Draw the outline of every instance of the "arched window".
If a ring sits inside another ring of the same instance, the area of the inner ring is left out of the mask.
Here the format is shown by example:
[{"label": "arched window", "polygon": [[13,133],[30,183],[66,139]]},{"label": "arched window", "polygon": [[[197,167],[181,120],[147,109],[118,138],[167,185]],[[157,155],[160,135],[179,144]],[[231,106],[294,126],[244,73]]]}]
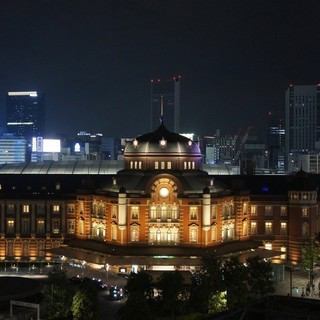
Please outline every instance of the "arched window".
[{"label": "arched window", "polygon": [[248,224],[247,220],[244,220],[242,223],[242,234],[243,236],[247,236],[248,234]]},{"label": "arched window", "polygon": [[132,226],[131,229],[131,241],[134,242],[139,241],[139,227],[137,226]]},{"label": "arched window", "polygon": [[195,243],[199,242],[198,241],[198,227],[196,226],[193,226],[189,227],[189,241]]},{"label": "arched window", "polygon": [[171,214],[171,218],[174,220],[178,219],[178,207],[174,204],[172,207]]},{"label": "arched window", "polygon": [[161,218],[162,220],[166,220],[167,218],[167,207],[165,204],[161,206]]},{"label": "arched window", "polygon": [[157,217],[156,212],[157,214],[157,210],[156,206],[151,206],[150,211],[150,218],[152,219],[156,219]]}]

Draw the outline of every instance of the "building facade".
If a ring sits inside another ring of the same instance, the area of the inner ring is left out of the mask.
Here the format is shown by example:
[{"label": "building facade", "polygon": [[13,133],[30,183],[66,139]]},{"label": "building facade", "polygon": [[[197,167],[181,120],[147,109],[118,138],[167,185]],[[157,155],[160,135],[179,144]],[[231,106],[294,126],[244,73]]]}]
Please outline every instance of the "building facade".
[{"label": "building facade", "polygon": [[45,110],[44,105],[44,96],[36,91],[13,91],[7,93],[6,112],[6,122],[7,132],[14,134],[14,135],[23,137],[29,140],[33,137],[42,136],[44,133]]},{"label": "building facade", "polygon": [[[198,144],[184,137],[168,131],[162,123],[158,129],[128,142],[124,153],[125,169],[113,174],[102,174],[99,170],[92,172],[75,172],[73,167],[70,172],[62,164],[56,174],[49,174],[38,164],[34,164],[40,171],[21,171],[16,175],[8,166],[0,167],[0,259],[4,261],[35,261],[52,258],[53,253],[58,254],[61,245],[66,242],[75,251],[63,251],[66,256],[85,252],[104,264],[118,256],[117,264],[127,264],[122,259],[130,259],[130,264],[136,259],[145,265],[151,265],[168,256],[182,258],[175,265],[192,265],[202,255],[222,250],[224,254],[262,246],[273,251],[279,262],[298,263],[301,258],[301,248],[319,232],[319,206],[317,186],[319,178],[300,172],[294,176],[211,176],[201,170],[201,155]],[[149,260],[141,262],[147,256]]]}]

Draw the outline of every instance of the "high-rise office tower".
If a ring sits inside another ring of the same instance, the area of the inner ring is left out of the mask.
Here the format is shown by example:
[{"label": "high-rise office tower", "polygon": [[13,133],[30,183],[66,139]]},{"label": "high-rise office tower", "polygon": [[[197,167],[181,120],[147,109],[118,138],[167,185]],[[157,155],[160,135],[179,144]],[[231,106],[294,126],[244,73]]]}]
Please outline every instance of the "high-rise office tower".
[{"label": "high-rise office tower", "polygon": [[[160,125],[161,110],[163,108],[163,120],[165,124],[168,129],[175,132],[179,132],[180,128],[180,92],[181,76],[175,76],[169,80],[156,79],[158,80],[151,80],[151,117],[150,122],[151,130],[155,129]],[[161,101],[163,105],[161,109]]]},{"label": "high-rise office tower", "polygon": [[40,136],[44,134],[44,122],[45,116],[44,101],[44,97],[36,91],[12,91],[7,94],[6,122],[7,132],[14,134],[14,135],[24,137],[28,140],[32,137]]},{"label": "high-rise office tower", "polygon": [[294,152],[300,153],[313,151],[316,149],[316,145],[320,140],[320,85],[290,85],[286,92],[286,103],[285,107],[286,127],[286,151],[287,155],[291,152],[296,153]]}]

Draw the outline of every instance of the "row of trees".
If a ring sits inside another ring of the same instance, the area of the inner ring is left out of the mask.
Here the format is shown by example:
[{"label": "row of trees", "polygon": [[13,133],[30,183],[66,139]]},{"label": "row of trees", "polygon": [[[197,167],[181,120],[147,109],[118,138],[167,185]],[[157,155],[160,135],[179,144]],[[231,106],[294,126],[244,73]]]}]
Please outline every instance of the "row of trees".
[{"label": "row of trees", "polygon": [[96,319],[96,312],[97,290],[93,283],[89,279],[85,279],[76,283],[69,280],[63,272],[57,272],[49,275],[47,284],[44,291],[44,304],[46,312],[46,319],[51,320],[65,320],[69,319],[80,320],[91,320]]},{"label": "row of trees", "polygon": [[[197,313],[201,314],[216,313],[226,310],[245,307],[249,303],[273,292],[272,268],[270,263],[256,257],[248,259],[245,264],[241,263],[237,258],[231,258],[225,261],[212,257],[205,257],[201,270],[193,275],[191,284],[186,284],[180,272],[164,272],[156,283],[153,283],[150,275],[143,271],[136,274],[131,274],[127,284],[128,298],[126,303],[119,313],[119,319],[122,320],[154,319],[158,316],[166,316],[173,319],[179,314],[188,314]],[[154,287],[161,293],[154,297]]]}]

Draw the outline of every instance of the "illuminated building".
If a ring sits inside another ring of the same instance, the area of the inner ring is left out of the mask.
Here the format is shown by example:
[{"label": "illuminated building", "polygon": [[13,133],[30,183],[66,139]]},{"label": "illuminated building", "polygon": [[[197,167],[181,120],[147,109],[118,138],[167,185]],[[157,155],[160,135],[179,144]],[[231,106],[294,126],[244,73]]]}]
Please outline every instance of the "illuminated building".
[{"label": "illuminated building", "polygon": [[319,116],[320,110],[320,101],[319,97],[320,91],[320,85],[293,85],[291,84],[286,91],[285,115],[286,143],[287,169],[291,171],[295,170],[295,159],[294,155],[297,154],[312,152],[319,148],[320,138],[320,132],[319,128],[320,124],[320,120]]},{"label": "illuminated building", "polygon": [[[169,131],[162,124],[156,130],[138,137],[127,143],[124,155],[124,169],[119,171],[116,164],[111,161],[74,162],[36,163],[21,167],[6,165],[0,168],[0,259],[26,261],[48,258],[53,254],[92,262],[119,266],[138,265],[153,269],[170,265],[182,268],[194,267],[200,264],[199,257],[209,253],[222,255],[250,251],[264,245],[263,256],[278,257],[279,262],[298,262],[301,257],[301,248],[319,229],[317,177],[310,177],[301,172],[294,176],[211,176],[202,170],[202,160],[198,144],[185,137]],[[59,247],[64,241],[68,246]]]},{"label": "illuminated building", "polygon": [[26,152],[27,144],[25,139],[21,137],[16,137],[10,134],[4,134],[4,135],[0,137],[0,164],[9,163],[18,163],[25,162],[26,158]]},{"label": "illuminated building", "polygon": [[43,135],[44,131],[44,122],[45,116],[44,101],[44,96],[36,91],[13,91],[7,94],[6,122],[7,132],[11,133],[17,136],[21,136],[27,139],[31,139],[31,137]]}]

